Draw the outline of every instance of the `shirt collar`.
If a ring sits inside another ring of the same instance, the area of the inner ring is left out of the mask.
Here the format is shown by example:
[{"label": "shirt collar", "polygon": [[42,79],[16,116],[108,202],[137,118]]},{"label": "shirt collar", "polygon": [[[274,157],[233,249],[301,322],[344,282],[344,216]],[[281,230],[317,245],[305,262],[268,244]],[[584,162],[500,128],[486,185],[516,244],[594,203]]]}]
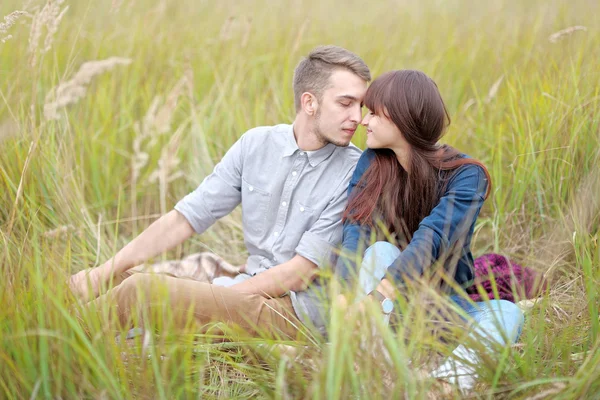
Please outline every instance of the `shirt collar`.
[{"label": "shirt collar", "polygon": [[[325,160],[331,156],[337,146],[332,143],[328,143],[327,145],[319,149],[314,151],[306,152],[308,158],[309,164],[313,167],[315,167]],[[297,151],[301,151],[298,146],[294,134],[293,129],[293,125],[290,125],[289,129],[285,133],[285,139],[283,151],[283,157],[287,157],[292,155],[296,153]]]}]

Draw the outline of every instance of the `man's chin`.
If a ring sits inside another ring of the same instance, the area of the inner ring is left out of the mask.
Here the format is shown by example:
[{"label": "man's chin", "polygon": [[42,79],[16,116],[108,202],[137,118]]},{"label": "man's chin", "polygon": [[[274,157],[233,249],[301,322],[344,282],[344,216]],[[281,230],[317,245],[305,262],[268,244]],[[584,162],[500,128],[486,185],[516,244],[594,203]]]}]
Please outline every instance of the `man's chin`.
[{"label": "man's chin", "polygon": [[348,147],[350,145],[351,141],[350,140],[347,140],[343,141],[331,141],[329,142],[339,147]]}]

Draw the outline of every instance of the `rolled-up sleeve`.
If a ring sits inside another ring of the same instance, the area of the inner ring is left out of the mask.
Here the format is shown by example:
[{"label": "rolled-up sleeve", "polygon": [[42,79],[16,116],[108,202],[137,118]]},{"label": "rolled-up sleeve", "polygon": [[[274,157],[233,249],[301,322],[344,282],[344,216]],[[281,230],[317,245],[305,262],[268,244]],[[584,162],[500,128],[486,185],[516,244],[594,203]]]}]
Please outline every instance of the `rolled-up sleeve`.
[{"label": "rolled-up sleeve", "polygon": [[296,249],[296,254],[301,255],[321,267],[325,265],[331,260],[334,249],[341,242],[342,234],[342,215],[347,203],[347,188],[352,174],[352,170],[350,170],[335,190],[332,198],[317,220],[310,229],[303,234]]},{"label": "rolled-up sleeve", "polygon": [[220,218],[230,213],[241,201],[241,182],[244,154],[244,136],[242,136],[229,150],[216,166],[211,174],[205,178],[197,188],[177,203],[174,208],[184,216],[197,233],[203,233]]}]

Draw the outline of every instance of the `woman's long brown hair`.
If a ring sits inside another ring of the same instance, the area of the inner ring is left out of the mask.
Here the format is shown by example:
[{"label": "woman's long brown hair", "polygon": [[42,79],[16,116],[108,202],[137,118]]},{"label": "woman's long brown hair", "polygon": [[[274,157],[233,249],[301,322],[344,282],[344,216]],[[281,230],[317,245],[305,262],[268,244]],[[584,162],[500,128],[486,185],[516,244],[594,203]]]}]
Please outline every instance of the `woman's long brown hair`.
[{"label": "woman's long brown hair", "polygon": [[373,227],[377,221],[381,221],[390,233],[395,233],[401,246],[407,244],[423,219],[428,215],[438,203],[445,190],[447,182],[456,168],[466,164],[477,164],[483,168],[488,180],[487,197],[491,188],[491,182],[488,171],[483,164],[476,160],[462,157],[457,150],[449,146],[437,144],[451,121],[436,84],[426,75],[420,71],[402,70],[388,72],[378,78],[370,85],[365,98],[365,106],[378,115],[387,117],[396,125],[411,148],[409,174],[400,164],[392,150],[388,149],[375,149],[376,156],[364,174],[351,196],[343,218]]}]

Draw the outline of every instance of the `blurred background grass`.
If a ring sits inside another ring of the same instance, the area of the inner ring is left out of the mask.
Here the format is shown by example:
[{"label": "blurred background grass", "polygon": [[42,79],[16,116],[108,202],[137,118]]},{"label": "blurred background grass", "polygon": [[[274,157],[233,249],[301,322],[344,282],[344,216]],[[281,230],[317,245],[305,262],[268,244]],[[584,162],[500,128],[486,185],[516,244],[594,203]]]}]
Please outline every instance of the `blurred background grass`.
[{"label": "blurred background grass", "polygon": [[[318,44],[337,44],[358,53],[376,76],[391,69],[421,69],[437,82],[453,120],[445,141],[489,165],[494,187],[477,225],[474,253],[499,252],[546,273],[553,280],[549,294],[529,315],[520,346],[481,366],[479,396],[524,398],[545,393],[552,398],[592,398],[599,390],[598,313],[600,189],[600,69],[599,2],[589,0],[561,1],[375,1],[204,1],[54,2],[59,10],[69,7],[50,38],[48,51],[42,52],[48,28],[43,28],[40,46],[30,46],[33,17],[46,2],[8,0],[0,3],[0,17],[17,10],[27,11],[8,32],[13,37],[0,44],[0,260],[4,277],[0,282],[0,398],[44,397],[292,397],[442,397],[434,381],[418,378],[416,361],[431,346],[442,352],[452,350],[415,327],[408,339],[382,333],[398,356],[391,365],[371,364],[357,348],[354,336],[332,326],[331,347],[311,345],[308,365],[274,353],[254,362],[243,348],[262,349],[255,341],[238,346],[193,345],[180,337],[146,345],[150,360],[139,348],[120,347],[98,326],[98,334],[88,339],[70,311],[64,280],[70,273],[101,263],[201,182],[232,143],[250,127],[292,122],[294,115],[291,81],[294,67],[304,54]],[[133,60],[93,78],[83,99],[59,111],[60,120],[45,120],[44,107],[53,88],[74,76],[84,62],[117,56]],[[170,259],[208,249],[238,264],[246,258],[238,210],[211,229],[167,255]],[[551,35],[574,25],[586,27],[550,41]],[[352,142],[364,148],[364,132],[361,128]],[[346,324],[341,316],[331,324]]]}]

